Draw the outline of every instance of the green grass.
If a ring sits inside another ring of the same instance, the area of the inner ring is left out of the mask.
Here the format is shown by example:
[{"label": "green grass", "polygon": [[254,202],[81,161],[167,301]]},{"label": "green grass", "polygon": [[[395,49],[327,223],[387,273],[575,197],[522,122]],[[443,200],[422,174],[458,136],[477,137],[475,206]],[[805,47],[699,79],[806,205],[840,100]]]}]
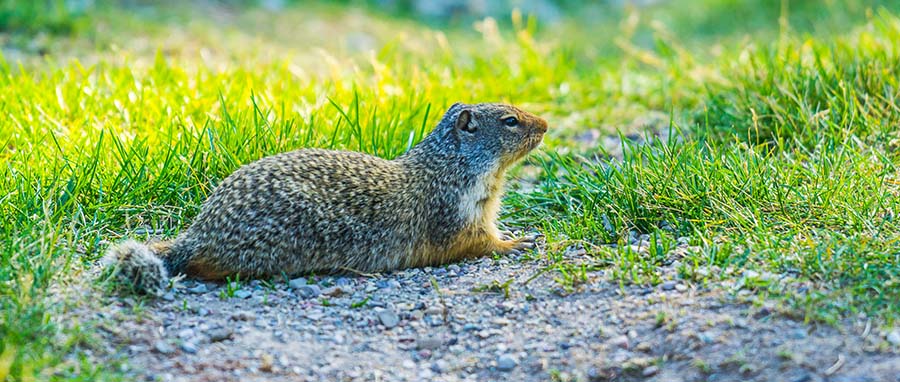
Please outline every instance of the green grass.
[{"label": "green grass", "polygon": [[[613,9],[595,25],[579,18],[577,9],[563,25],[542,25],[521,17],[440,31],[402,18],[324,4],[272,14],[253,7],[237,14],[209,12],[191,5],[135,11],[103,2],[83,15],[85,24],[49,41],[50,58],[5,63],[0,70],[0,293],[0,380],[115,380],[114,366],[90,367],[82,356],[94,340],[90,326],[60,320],[68,304],[56,291],[85,278],[106,246],[122,237],[170,236],[187,225],[214,186],[241,164],[278,152],[313,146],[363,151],[391,159],[422,138],[451,102],[508,101],[549,118],[552,126],[544,147],[527,161],[542,169],[534,192],[512,191],[505,202],[504,219],[508,224],[533,225],[546,235],[555,279],[574,292],[589,269],[606,269],[622,283],[653,284],[661,281],[657,268],[680,236],[699,248],[680,260],[679,275],[693,283],[726,282],[784,302],[786,312],[806,319],[832,321],[861,311],[887,324],[900,317],[900,290],[897,153],[900,22],[895,3],[832,1],[823,2],[733,1],[676,2],[643,9]],[[571,138],[590,128],[629,135],[634,121],[651,112],[670,115],[674,124],[671,139],[628,149],[622,159],[601,159],[603,152],[576,144]],[[651,234],[651,254],[642,256],[624,245],[612,250],[602,244],[625,242],[632,231]],[[569,264],[558,255],[573,243],[581,243],[592,256],[589,263]],[[736,8],[747,18],[745,23],[727,22]],[[368,37],[376,51],[356,47]],[[768,273],[790,276],[785,280],[771,280]],[[621,36],[597,42],[592,36]]]},{"label": "green grass", "polygon": [[79,6],[79,2],[59,0],[35,0],[31,1],[11,0],[0,0],[0,31],[5,31],[31,34],[43,32],[58,34],[64,34],[73,32],[78,24],[80,15],[85,11],[84,6]]}]

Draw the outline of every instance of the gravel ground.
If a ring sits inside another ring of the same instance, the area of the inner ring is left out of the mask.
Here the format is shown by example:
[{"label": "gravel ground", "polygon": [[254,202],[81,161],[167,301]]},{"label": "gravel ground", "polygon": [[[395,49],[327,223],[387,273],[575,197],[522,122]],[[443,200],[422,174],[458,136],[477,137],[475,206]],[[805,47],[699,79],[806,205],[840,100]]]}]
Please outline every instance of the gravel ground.
[{"label": "gravel ground", "polygon": [[[111,297],[84,290],[79,304],[62,319],[67,322],[98,322],[103,344],[91,351],[97,362],[127,358],[126,374],[136,380],[183,381],[318,381],[325,380],[430,381],[532,381],[555,380],[600,381],[822,381],[863,382],[900,381],[900,329],[880,328],[862,315],[833,326],[806,324],[784,317],[772,303],[742,304],[742,293],[731,293],[732,286],[717,284],[703,289],[676,278],[676,262],[659,270],[669,280],[655,287],[621,286],[602,271],[587,274],[590,281],[567,293],[556,280],[556,271],[541,273],[548,261],[514,256],[465,262],[440,268],[411,269],[384,275],[300,278],[276,283],[254,281],[233,285],[182,280],[176,289],[160,299],[142,303],[127,297]],[[569,262],[584,261],[583,251],[568,251]]]}]

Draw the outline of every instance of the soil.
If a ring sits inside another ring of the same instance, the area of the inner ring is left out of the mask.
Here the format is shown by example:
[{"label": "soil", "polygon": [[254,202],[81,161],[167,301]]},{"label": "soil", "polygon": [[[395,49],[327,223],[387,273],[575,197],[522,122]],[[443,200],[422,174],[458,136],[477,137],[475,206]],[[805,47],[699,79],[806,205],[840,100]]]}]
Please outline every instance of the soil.
[{"label": "soil", "polygon": [[[773,301],[747,302],[756,298],[723,282],[700,286],[678,279],[675,264],[658,269],[667,281],[657,286],[621,285],[606,271],[587,272],[587,282],[565,289],[557,271],[544,271],[550,263],[535,256],[523,255],[464,262],[440,268],[411,269],[383,275],[314,277],[273,282],[209,283],[183,280],[168,294],[153,301],[106,295],[87,288],[80,289],[79,303],[63,318],[64,322],[96,322],[102,339],[92,352],[96,362],[126,361],[124,373],[137,380],[180,381],[431,381],[771,381],[900,382],[900,330],[879,325],[862,315],[830,325],[803,322],[787,317]],[[590,261],[582,251],[566,251],[569,262]]]}]

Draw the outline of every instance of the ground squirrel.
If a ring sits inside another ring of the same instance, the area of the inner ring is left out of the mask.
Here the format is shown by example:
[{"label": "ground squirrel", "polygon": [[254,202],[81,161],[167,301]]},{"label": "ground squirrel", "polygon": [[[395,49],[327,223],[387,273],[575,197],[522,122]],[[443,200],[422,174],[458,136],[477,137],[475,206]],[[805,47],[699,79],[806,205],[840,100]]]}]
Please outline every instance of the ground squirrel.
[{"label": "ground squirrel", "polygon": [[533,247],[534,237],[507,240],[496,226],[506,169],[539,145],[547,128],[546,120],[507,104],[452,104],[434,130],[410,150],[396,159],[388,160],[361,153],[318,149],[303,149],[267,157],[241,167],[220,184],[202,206],[192,225],[171,241],[140,243],[128,240],[111,247],[103,261],[113,268],[117,278],[140,292],[159,294],[168,284],[168,275],[182,274],[201,279],[221,279],[230,275],[253,277],[351,271],[370,273],[412,267],[435,265],[496,253],[506,253]]}]

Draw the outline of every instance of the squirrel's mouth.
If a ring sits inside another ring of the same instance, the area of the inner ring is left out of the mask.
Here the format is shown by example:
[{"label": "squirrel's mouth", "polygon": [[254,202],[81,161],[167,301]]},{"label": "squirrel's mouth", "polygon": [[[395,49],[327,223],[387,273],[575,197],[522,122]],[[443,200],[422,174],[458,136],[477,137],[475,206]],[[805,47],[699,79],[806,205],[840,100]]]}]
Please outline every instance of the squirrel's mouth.
[{"label": "squirrel's mouth", "polygon": [[539,146],[542,142],[543,134],[535,134],[527,137],[524,145],[522,145],[522,150],[518,154],[516,160],[518,160],[522,158]]},{"label": "squirrel's mouth", "polygon": [[531,136],[528,141],[526,153],[531,151],[541,145],[543,136],[543,133],[539,133]]}]

